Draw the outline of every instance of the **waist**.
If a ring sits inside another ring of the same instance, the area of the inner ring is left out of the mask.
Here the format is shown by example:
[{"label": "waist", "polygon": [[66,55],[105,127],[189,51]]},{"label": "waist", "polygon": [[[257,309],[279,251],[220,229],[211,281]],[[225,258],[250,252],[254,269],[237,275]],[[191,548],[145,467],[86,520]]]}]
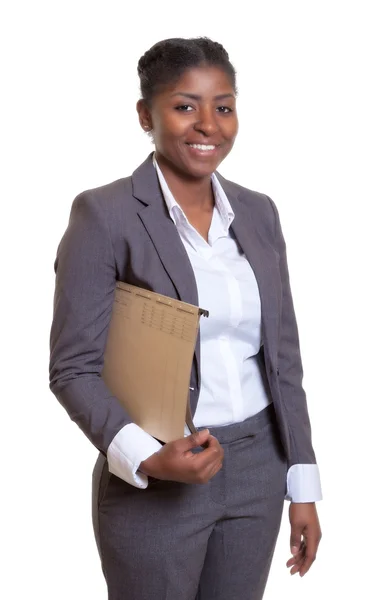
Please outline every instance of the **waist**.
[{"label": "waist", "polygon": [[[275,410],[273,405],[272,403],[256,414],[242,421],[228,425],[209,427],[210,434],[217,438],[220,443],[230,443],[241,438],[255,435],[267,425],[275,422]],[[202,430],[206,427],[198,427],[197,430]]]}]

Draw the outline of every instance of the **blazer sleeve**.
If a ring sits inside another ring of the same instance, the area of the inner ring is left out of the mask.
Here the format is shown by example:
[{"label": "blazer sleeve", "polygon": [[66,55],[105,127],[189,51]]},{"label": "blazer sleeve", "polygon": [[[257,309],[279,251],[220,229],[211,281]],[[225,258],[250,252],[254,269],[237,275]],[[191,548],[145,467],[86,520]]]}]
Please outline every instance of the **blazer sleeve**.
[{"label": "blazer sleeve", "polygon": [[111,395],[101,377],[104,350],[110,321],[116,282],[116,266],[111,237],[102,204],[92,191],[83,193],[74,200],[72,207],[68,226],[58,248],[55,264],[56,280],[54,303],[54,314],[50,338],[50,388],[71,418],[81,429],[93,444],[105,455],[110,443],[121,428],[132,422],[115,397]]},{"label": "blazer sleeve", "polygon": [[306,395],[302,385],[303,372],[298,331],[290,285],[287,260],[286,246],[281,227],[278,211],[273,201],[269,198],[274,212],[275,222],[276,243],[280,258],[280,268],[282,291],[282,303],[278,359],[278,371],[280,392],[286,415],[290,441],[290,449],[289,468],[296,464],[315,464],[316,460],[311,440],[311,429],[307,406]]}]

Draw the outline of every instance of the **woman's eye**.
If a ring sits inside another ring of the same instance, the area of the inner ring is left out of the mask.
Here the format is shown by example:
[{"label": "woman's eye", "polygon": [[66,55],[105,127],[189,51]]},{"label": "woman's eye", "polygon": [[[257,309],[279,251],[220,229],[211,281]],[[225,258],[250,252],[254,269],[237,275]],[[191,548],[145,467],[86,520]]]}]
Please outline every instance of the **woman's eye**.
[{"label": "woman's eye", "polygon": [[225,106],[221,106],[217,108],[218,111],[224,113],[225,113],[234,112],[232,111],[234,110],[229,107]]},{"label": "woman's eye", "polygon": [[[190,105],[180,105],[174,108],[177,110],[183,112],[190,112],[194,110],[194,108]],[[221,113],[223,114],[227,114],[233,112],[233,109],[229,107],[225,106],[218,106],[216,110]]]},{"label": "woman's eye", "polygon": [[194,109],[189,105],[181,105],[177,107],[176,106],[176,110],[189,112]]}]

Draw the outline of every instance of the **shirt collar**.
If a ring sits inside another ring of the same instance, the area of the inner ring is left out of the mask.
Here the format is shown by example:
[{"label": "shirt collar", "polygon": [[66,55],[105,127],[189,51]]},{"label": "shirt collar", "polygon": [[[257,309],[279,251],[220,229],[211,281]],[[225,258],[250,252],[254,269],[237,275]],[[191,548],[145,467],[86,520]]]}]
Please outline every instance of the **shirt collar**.
[{"label": "shirt collar", "polygon": [[[224,191],[215,173],[213,173],[211,177],[215,201],[215,205],[221,221],[224,228],[227,232],[234,218],[234,212]],[[153,157],[153,163],[157,173],[165,202],[170,215],[176,226],[180,220],[187,221],[186,215],[178,203],[177,203],[170,190],[163,174],[158,164],[154,152]]]}]

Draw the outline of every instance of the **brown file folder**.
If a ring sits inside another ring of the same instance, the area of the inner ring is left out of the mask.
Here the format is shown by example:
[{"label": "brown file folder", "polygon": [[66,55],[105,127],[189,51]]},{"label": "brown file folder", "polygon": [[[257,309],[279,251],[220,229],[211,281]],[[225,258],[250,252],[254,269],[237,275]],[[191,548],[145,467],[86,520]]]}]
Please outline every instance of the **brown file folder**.
[{"label": "brown file folder", "polygon": [[[151,435],[164,442],[168,442],[183,437],[185,421],[190,421],[186,416],[190,414],[189,395],[189,382],[200,319],[201,315],[208,316],[208,312],[192,305],[118,281],[116,289],[112,315],[104,357],[103,379],[114,396],[116,396],[133,421]],[[194,426],[189,422],[190,430]]]}]

